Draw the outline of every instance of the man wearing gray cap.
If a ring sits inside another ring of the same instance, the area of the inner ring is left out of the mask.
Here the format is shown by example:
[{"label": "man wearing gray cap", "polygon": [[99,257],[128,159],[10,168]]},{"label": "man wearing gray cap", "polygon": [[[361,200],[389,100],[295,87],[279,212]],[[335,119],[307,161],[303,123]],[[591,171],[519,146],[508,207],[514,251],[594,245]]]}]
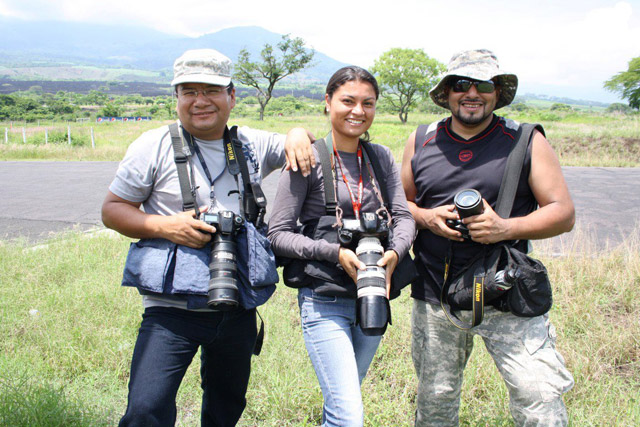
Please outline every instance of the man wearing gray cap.
[{"label": "man wearing gray cap", "polygon": [[[517,90],[517,76],[501,71],[496,56],[488,50],[471,50],[454,55],[443,78],[429,93],[436,105],[450,110],[451,116],[427,127],[421,127],[410,135],[405,148],[401,175],[409,205],[419,231],[413,246],[420,279],[412,285],[413,308],[412,323],[412,355],[418,379],[416,426],[438,425],[457,425],[463,372],[472,351],[474,335],[480,336],[504,379],[510,395],[510,411],[518,426],[558,426],[567,424],[567,415],[562,395],[573,387],[573,378],[566,368],[562,357],[555,349],[555,331],[546,314],[534,317],[522,317],[485,305],[482,323],[468,329],[455,327],[449,320],[441,302],[441,291],[447,277],[454,277],[486,245],[508,240],[526,253],[529,239],[548,238],[571,230],[574,223],[574,208],[557,158],[543,134],[536,130],[528,146],[511,216],[503,219],[494,212],[507,158],[516,141],[520,123],[495,115],[494,111],[511,103]],[[470,237],[465,239],[460,231],[449,226],[446,221],[460,219],[454,208],[453,199],[458,190],[477,189],[483,198],[483,213],[463,219]],[[461,320],[470,321],[472,310],[456,312]]]},{"label": "man wearing gray cap", "polygon": [[245,408],[252,352],[258,353],[255,307],[265,302],[273,292],[278,279],[274,259],[264,235],[264,198],[259,187],[261,179],[287,162],[295,170],[299,165],[305,172],[313,162],[309,139],[303,129],[292,130],[285,144],[285,136],[244,127],[229,130],[227,122],[236,102],[231,60],[213,49],[188,50],[175,61],[173,85],[177,99],[178,123],[146,132],[132,143],[118,169],[102,207],[102,218],[105,225],[127,236],[142,240],[131,244],[121,284],[136,287],[143,296],[144,313],[132,359],[127,410],[120,422],[121,426],[174,426],[177,414],[175,398],[183,377],[197,351],[201,349],[201,374],[203,394],[201,416],[202,426],[234,426]]}]

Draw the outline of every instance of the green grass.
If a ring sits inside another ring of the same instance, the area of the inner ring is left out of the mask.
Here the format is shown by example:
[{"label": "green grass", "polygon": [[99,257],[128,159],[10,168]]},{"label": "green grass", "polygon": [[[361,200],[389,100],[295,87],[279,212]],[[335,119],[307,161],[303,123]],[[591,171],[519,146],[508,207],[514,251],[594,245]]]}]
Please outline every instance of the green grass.
[{"label": "green grass", "polygon": [[[564,166],[640,167],[640,116],[586,112],[555,112],[547,110],[534,110],[524,113],[506,109],[498,112],[521,122],[540,122],[545,128],[547,137]],[[118,161],[122,159],[128,145],[143,132],[170,122],[152,121],[151,122],[97,123],[70,124],[73,146],[69,146],[65,140],[44,145],[44,126],[13,124],[13,128],[8,134],[8,143],[4,142],[4,128],[10,128],[10,124],[0,124],[0,160],[97,160]],[[374,141],[390,147],[397,161],[400,161],[407,138],[420,124],[439,120],[443,116],[411,113],[407,124],[401,124],[397,117],[387,114],[378,114],[370,132]],[[328,119],[321,114],[304,116],[286,116],[280,117],[266,116],[264,122],[250,117],[232,117],[230,123],[284,133],[293,127],[300,126],[305,127],[318,137],[324,136],[329,130]],[[67,134],[67,123],[46,125],[49,130]],[[22,126],[26,126],[27,144],[22,143]],[[91,147],[90,128],[94,128],[95,148]]]},{"label": "green grass", "polygon": [[[142,312],[141,299],[135,290],[118,286],[130,239],[105,233],[90,236],[70,232],[34,248],[23,242],[0,242],[0,425],[54,426],[59,425],[115,425],[125,409],[130,360]],[[553,257],[544,244],[536,245],[536,253],[548,267],[554,286],[554,307],[550,314],[558,332],[558,347],[577,383],[565,397],[573,426],[640,426],[640,244],[630,238],[621,248],[600,252],[575,247],[566,257]],[[266,323],[266,339],[261,356],[254,358],[247,408],[239,425],[243,426],[312,426],[320,423],[322,396],[302,341],[295,291],[281,286],[273,297],[260,311]],[[406,292],[391,304],[394,322],[385,335],[363,386],[367,426],[412,426],[415,404],[416,382],[410,355],[410,323],[411,301]],[[511,425],[506,389],[481,341],[476,341],[476,349],[466,370],[461,411],[461,425]],[[199,426],[199,366],[197,355],[178,394],[178,426]],[[589,236],[579,240],[588,248]]]}]

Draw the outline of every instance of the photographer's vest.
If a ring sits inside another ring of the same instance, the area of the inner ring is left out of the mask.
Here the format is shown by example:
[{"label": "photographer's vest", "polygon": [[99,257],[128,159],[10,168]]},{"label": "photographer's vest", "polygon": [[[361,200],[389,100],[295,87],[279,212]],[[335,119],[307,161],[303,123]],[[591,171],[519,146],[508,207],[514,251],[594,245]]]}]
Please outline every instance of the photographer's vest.
[{"label": "photographer's vest", "polygon": [[[291,259],[282,257],[278,260],[284,266],[283,273],[283,279],[286,285],[294,288],[311,287],[317,294],[356,298],[356,285],[338,263],[326,261],[313,260]],[[339,220],[337,214],[339,209],[336,196],[336,183],[327,144],[331,147],[331,140],[328,136],[326,143],[324,139],[313,142],[317,149],[324,182],[325,214],[316,220],[310,221],[302,225],[300,233],[315,240],[321,239],[331,243],[338,244],[337,224]],[[366,172],[374,187],[374,192],[380,191],[377,197],[381,206],[388,210],[388,198],[384,173],[372,148],[368,142],[361,141],[364,160],[362,170]],[[391,237],[392,229],[389,236],[383,243],[384,247]],[[356,241],[350,249],[355,250]]]},{"label": "photographer's vest", "polygon": [[[467,188],[474,188],[495,208],[507,158],[516,140],[516,134],[520,125],[515,121],[494,115],[492,122],[484,131],[469,140],[463,139],[451,130],[451,117],[432,124],[426,130],[422,125],[416,133],[415,150],[411,163],[416,190],[415,204],[423,208],[434,208],[442,205],[453,204],[453,196],[460,190]],[[436,235],[425,228],[418,232],[413,248],[416,266],[422,279],[412,284],[412,297],[435,304],[440,304],[440,291],[443,282],[445,259],[449,250],[450,240]],[[531,165],[531,147],[527,151],[514,202],[511,217],[524,216],[535,210],[537,203],[528,183]],[[480,249],[482,245],[472,241],[453,242],[454,257],[452,262],[450,274],[455,275]]]}]

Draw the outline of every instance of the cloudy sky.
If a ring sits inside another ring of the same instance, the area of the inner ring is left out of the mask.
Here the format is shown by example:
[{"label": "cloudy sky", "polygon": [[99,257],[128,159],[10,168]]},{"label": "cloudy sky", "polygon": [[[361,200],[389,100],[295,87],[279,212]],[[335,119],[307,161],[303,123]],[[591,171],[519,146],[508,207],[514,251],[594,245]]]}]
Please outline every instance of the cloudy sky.
[{"label": "cloudy sky", "polygon": [[428,55],[446,64],[454,52],[465,49],[488,48],[495,52],[505,70],[518,74],[521,83],[519,93],[531,92],[610,102],[618,101],[617,96],[602,89],[602,83],[615,74],[627,69],[629,60],[640,55],[640,0],[379,0],[360,1],[332,0],[315,1],[287,0],[264,1],[260,0],[101,0],[0,0],[0,15],[36,20],[53,20],[124,24],[149,27],[166,32],[196,36],[235,26],[257,25],[271,31],[303,38],[308,45],[340,61],[370,67],[380,54],[393,47],[424,49]]}]

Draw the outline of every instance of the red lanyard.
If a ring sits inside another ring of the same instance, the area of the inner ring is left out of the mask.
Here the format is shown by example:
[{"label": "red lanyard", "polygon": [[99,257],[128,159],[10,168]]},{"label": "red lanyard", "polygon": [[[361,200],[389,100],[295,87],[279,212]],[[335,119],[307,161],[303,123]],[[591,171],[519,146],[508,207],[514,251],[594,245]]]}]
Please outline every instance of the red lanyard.
[{"label": "red lanyard", "polygon": [[359,143],[357,153],[359,169],[360,175],[358,185],[358,193],[357,200],[354,195],[343,169],[342,161],[338,152],[334,146],[334,153],[338,161],[338,165],[344,182],[345,182],[352,203],[354,214],[356,219],[359,219],[360,212],[362,205],[363,196],[364,190],[362,174],[362,147]]}]

